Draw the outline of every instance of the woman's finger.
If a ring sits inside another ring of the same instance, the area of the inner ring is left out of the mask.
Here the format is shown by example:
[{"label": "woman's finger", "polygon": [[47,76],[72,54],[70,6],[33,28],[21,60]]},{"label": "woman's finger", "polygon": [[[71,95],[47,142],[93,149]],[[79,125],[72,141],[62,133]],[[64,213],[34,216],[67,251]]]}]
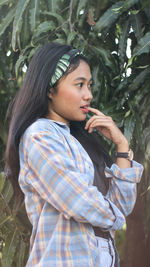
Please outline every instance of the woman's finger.
[{"label": "woman's finger", "polygon": [[92,122],[98,118],[98,116],[96,115],[94,115],[86,122],[85,129],[87,129]]},{"label": "woman's finger", "polygon": [[97,109],[90,107],[88,107],[88,110],[93,113],[97,115],[101,115],[105,116],[102,112]]},{"label": "woman's finger", "polygon": [[99,124],[100,127],[102,125],[100,124],[108,123],[106,122],[112,123],[112,119],[110,117],[99,115],[100,116],[95,115],[92,117],[86,122],[85,129],[88,129],[91,125],[93,122],[98,122]]}]

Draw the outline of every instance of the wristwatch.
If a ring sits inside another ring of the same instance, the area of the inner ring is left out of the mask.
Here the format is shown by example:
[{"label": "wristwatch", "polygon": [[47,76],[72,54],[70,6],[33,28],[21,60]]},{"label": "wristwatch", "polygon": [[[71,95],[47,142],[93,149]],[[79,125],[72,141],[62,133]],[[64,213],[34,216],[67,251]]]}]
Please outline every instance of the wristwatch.
[{"label": "wristwatch", "polygon": [[133,158],[134,154],[132,150],[131,149],[127,152],[115,152],[115,156],[118,158],[125,158],[131,161],[133,160]]}]

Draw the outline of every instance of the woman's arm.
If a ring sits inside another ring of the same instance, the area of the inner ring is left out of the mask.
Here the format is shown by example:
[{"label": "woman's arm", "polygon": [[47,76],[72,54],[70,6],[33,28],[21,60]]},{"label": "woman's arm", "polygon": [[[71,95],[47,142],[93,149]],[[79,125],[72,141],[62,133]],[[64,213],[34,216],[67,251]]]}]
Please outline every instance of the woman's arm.
[{"label": "woman's arm", "polygon": [[[90,112],[94,113],[94,114],[87,122],[85,127],[89,132],[90,133],[92,132],[94,128],[98,131],[105,137],[112,141],[116,146],[117,150],[117,152],[128,152],[129,150],[129,146],[128,142],[126,138],[122,133],[115,123],[110,116],[105,116],[103,113],[96,109],[90,107],[88,108]],[[116,164],[121,168],[127,168],[131,167],[131,163],[128,159],[124,158],[117,158]]]},{"label": "woman's arm", "polygon": [[132,161],[132,168],[119,168],[118,165],[114,164],[110,168],[106,168],[105,175],[106,173],[106,177],[111,177],[110,182],[109,189],[106,197],[112,201],[121,211],[125,216],[129,215],[132,211],[134,207],[136,199],[137,193],[137,183],[139,183],[142,175],[143,169],[142,165],[134,161]]},{"label": "woman's arm", "polygon": [[[142,175],[143,168],[142,165],[135,162],[131,162],[131,161],[125,158],[117,158],[116,164],[113,164],[111,168],[106,168],[106,176],[111,177],[110,182],[109,190],[107,196],[123,213],[126,216],[131,213],[135,203],[136,199],[136,183],[139,182]],[[127,139],[125,137],[114,122],[111,117],[106,116],[101,112],[97,109],[89,108],[89,111],[93,112],[95,115],[88,120],[85,128],[90,132],[95,128],[107,138],[111,140],[116,146],[118,152],[129,152],[129,147]]]}]

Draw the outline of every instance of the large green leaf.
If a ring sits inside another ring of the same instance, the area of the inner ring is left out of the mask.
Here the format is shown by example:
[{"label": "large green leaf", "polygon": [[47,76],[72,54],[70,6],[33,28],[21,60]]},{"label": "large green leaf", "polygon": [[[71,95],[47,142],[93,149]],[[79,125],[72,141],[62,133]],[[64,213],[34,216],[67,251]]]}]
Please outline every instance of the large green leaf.
[{"label": "large green leaf", "polygon": [[145,14],[147,17],[147,18],[149,21],[150,23],[150,1],[148,0],[144,0],[142,1],[141,2],[143,11],[144,9]]},{"label": "large green leaf", "polygon": [[121,71],[122,70],[124,62],[124,60],[126,56],[127,40],[129,34],[129,30],[130,24],[129,19],[127,19],[122,26],[122,29],[119,40],[119,48],[118,48],[120,59],[121,65],[120,63],[121,67]]},{"label": "large green leaf", "polygon": [[30,21],[31,31],[35,31],[33,30],[35,29],[37,25],[37,21],[38,17],[37,16],[40,10],[39,7],[40,0],[33,0],[29,3],[31,4],[30,12],[29,10],[30,15],[30,17],[29,15]]},{"label": "large green leaf", "polygon": [[21,31],[22,19],[23,14],[27,6],[30,1],[31,0],[18,0],[18,2],[16,8],[15,16],[13,24],[12,40],[12,47],[15,52],[16,48],[16,44],[17,38],[17,34]]},{"label": "large green leaf", "polygon": [[2,21],[0,25],[0,36],[4,33],[6,29],[12,21],[14,16],[15,10],[15,8],[14,8],[10,9],[10,10],[7,15]]},{"label": "large green leaf", "polygon": [[7,234],[7,237],[5,241],[5,246],[3,247],[2,256],[2,267],[5,267],[12,266],[13,258],[14,260],[14,255],[16,251],[17,245],[19,240],[17,234],[17,229],[14,229],[13,233],[9,232],[11,233]]},{"label": "large green leaf", "polygon": [[126,137],[129,143],[131,142],[131,139],[133,134],[135,123],[135,118],[134,116],[130,116],[126,118],[124,124],[124,134]]},{"label": "large green leaf", "polygon": [[34,33],[32,37],[32,41],[33,43],[38,41],[43,37],[39,36],[42,35],[46,33],[54,30],[55,29],[55,25],[53,21],[44,21],[46,22],[42,22],[37,28],[34,32]]},{"label": "large green leaf", "polygon": [[112,67],[111,54],[111,53],[104,48],[102,47],[91,46],[91,50],[95,52],[97,55],[97,56],[101,56],[104,61],[106,66]]},{"label": "large green leaf", "polygon": [[58,23],[58,25],[62,25],[63,21],[63,19],[59,14],[52,12],[45,11],[41,12],[41,14],[49,16],[56,19]]},{"label": "large green leaf", "polygon": [[144,53],[149,53],[150,51],[150,32],[147,32],[139,41],[137,45],[134,49],[133,53],[133,57],[138,56]]},{"label": "large green leaf", "polygon": [[73,31],[69,33],[67,39],[67,44],[71,45],[73,40],[74,40],[77,35],[77,32]]},{"label": "large green leaf", "polygon": [[[134,78],[130,86],[129,87],[129,91],[133,90],[131,91],[133,91],[137,89],[137,87],[138,89],[140,85],[144,82],[146,77],[150,74],[150,67],[146,68],[146,69],[142,71],[135,77]],[[141,93],[142,95],[142,92]]]},{"label": "large green leaf", "polygon": [[100,18],[97,22],[94,27],[94,30],[100,32],[107,28],[111,27],[114,22],[118,19],[123,12],[127,10],[132,6],[138,2],[138,0],[127,0],[125,1],[120,1],[111,6]]},{"label": "large green leaf", "polygon": [[60,4],[60,1],[58,0],[49,0],[51,1],[47,1],[48,6],[50,11],[55,13],[59,8]]},{"label": "large green leaf", "polygon": [[0,6],[1,6],[8,3],[10,1],[8,0],[0,0]]},{"label": "large green leaf", "polygon": [[27,57],[27,56],[20,54],[20,55],[15,65],[15,69],[16,77],[18,76],[18,71],[20,67],[21,65],[22,67],[22,65]]},{"label": "large green leaf", "polygon": [[124,1],[124,3],[122,7],[121,8],[121,9],[126,10],[128,9],[139,2],[139,0],[128,0]]},{"label": "large green leaf", "polygon": [[122,13],[116,12],[115,11],[115,10],[121,8],[123,4],[123,1],[119,1],[119,2],[113,5],[108,9],[107,10],[100,18],[96,23],[94,27],[92,28],[96,31],[100,32],[106,28],[109,28],[116,20],[120,15]]},{"label": "large green leaf", "polygon": [[136,121],[134,133],[134,137],[137,145],[136,147],[137,151],[140,146],[142,151],[143,149],[144,151],[144,147],[142,147],[143,145],[143,140],[142,136],[143,134],[142,127],[142,123],[141,119],[138,114],[139,113],[134,113],[135,121]]},{"label": "large green leaf", "polygon": [[138,41],[142,36],[143,34],[143,29],[144,31],[142,21],[140,14],[134,14],[136,15],[131,15],[131,19],[130,19],[133,30],[135,35]]}]

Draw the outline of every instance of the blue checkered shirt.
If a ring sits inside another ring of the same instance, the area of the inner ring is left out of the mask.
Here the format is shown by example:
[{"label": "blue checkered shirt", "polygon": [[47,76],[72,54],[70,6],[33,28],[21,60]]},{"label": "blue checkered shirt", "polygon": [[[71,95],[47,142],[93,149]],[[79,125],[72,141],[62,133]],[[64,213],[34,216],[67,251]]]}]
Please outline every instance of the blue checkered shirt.
[{"label": "blue checkered shirt", "polygon": [[30,252],[28,261],[26,267],[100,267],[98,261],[98,254],[96,238],[92,226],[97,226],[104,230],[115,231],[121,228],[125,222],[125,218],[132,210],[134,206],[136,198],[136,185],[140,180],[143,168],[140,164],[134,161],[132,168],[125,169],[121,169],[115,164],[105,170],[106,176],[110,178],[111,175],[109,190],[105,198],[93,184],[94,174],[94,169],[93,164],[87,153],[81,145],[70,133],[70,129],[66,124],[43,118],[36,121],[26,130],[21,139],[19,147],[20,161],[20,171],[19,180],[20,186],[25,195],[25,204],[27,213],[30,221],[33,227],[30,242]]}]

